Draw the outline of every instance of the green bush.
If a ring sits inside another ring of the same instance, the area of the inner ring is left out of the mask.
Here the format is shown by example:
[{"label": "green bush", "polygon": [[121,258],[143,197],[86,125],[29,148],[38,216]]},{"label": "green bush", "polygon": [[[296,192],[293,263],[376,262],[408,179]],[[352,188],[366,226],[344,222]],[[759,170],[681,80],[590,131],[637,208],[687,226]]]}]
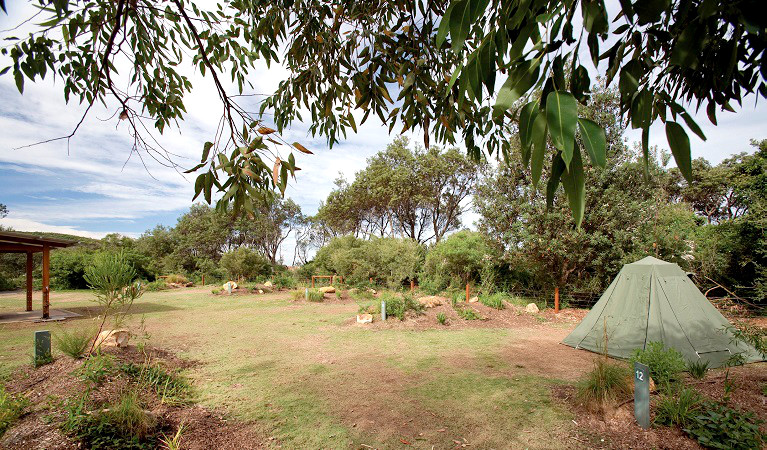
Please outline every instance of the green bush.
[{"label": "green bush", "polygon": [[708,361],[699,360],[697,361],[689,361],[687,364],[687,371],[693,378],[698,379],[703,379],[705,376],[709,365]]},{"label": "green bush", "polygon": [[447,323],[447,317],[445,313],[441,312],[437,314],[436,318],[439,324],[444,325]]},{"label": "green bush", "polygon": [[[317,289],[308,289],[308,301],[311,302],[323,302],[324,300],[324,293],[320,291]],[[302,293],[302,298],[306,298],[306,293]]]},{"label": "green bush", "polygon": [[686,426],[701,409],[703,398],[694,388],[685,387],[674,393],[667,392],[660,397],[656,407],[656,414],[654,422],[661,425],[671,426],[676,425]]},{"label": "green bush", "polygon": [[502,293],[496,293],[494,294],[483,294],[479,296],[479,301],[483,304],[489,307],[501,310],[505,308],[504,301],[506,295]]},{"label": "green bush", "polygon": [[150,292],[155,292],[164,290],[168,289],[167,284],[164,280],[160,279],[150,282],[144,284],[144,290]]},{"label": "green bush", "polygon": [[60,249],[51,252],[50,261],[50,273],[52,286],[57,289],[88,289],[88,284],[85,279],[85,273],[87,268],[92,262],[96,252],[89,248],[78,246],[68,248]]},{"label": "green bush", "polygon": [[421,287],[426,286],[434,293],[452,287],[463,287],[468,282],[480,282],[483,268],[487,266],[486,260],[492,257],[492,250],[487,244],[484,237],[480,233],[467,230],[463,230],[453,234],[438,243],[430,250],[426,256],[422,272],[419,278]]},{"label": "green bush", "polygon": [[681,353],[672,348],[666,348],[662,342],[649,342],[644,350],[636,349],[631,358],[631,362],[640,362],[650,367],[651,376],[655,381],[659,388],[664,389],[672,382],[678,378],[678,374],[686,370],[686,365]]},{"label": "green bush", "polygon": [[156,438],[153,434],[157,421],[150,415],[146,413],[138,395],[135,391],[125,391],[117,401],[88,410],[89,402],[87,394],[79,398],[69,400],[65,407],[66,416],[60,427],[68,434],[73,435],[84,443],[87,448],[94,449],[114,449],[147,450],[156,448]]},{"label": "green bush", "polygon": [[352,236],[344,236],[332,240],[317,252],[315,259],[312,264],[314,273],[323,275],[336,274],[344,276],[344,282],[354,286],[367,286],[370,278],[393,289],[400,288],[406,280],[414,278],[420,270],[422,264],[424,251],[423,246],[411,239],[385,238],[375,238],[368,240],[359,239]]},{"label": "green bush", "polygon": [[628,370],[624,366],[608,363],[605,358],[597,358],[595,362],[594,367],[577,385],[577,395],[578,399],[591,408],[600,408],[606,405],[612,404],[623,398],[631,395],[632,391],[632,387]]},{"label": "green bush", "polygon": [[471,308],[469,307],[456,307],[455,309],[459,317],[465,320],[478,320],[482,318]]},{"label": "green bush", "polygon": [[222,255],[220,262],[221,267],[225,270],[231,279],[235,279],[241,276],[247,279],[255,279],[260,276],[266,276],[271,274],[272,270],[271,263],[262,255],[256,251],[246,247],[240,247]]},{"label": "green bush", "polygon": [[737,411],[725,405],[712,401],[704,401],[701,407],[701,411],[691,417],[688,424],[683,430],[698,441],[702,445],[709,448],[726,449],[755,449],[764,448],[765,436],[760,430],[761,421],[755,419],[753,413],[741,412]]},{"label": "green bush", "polygon": [[176,284],[185,284],[189,282],[188,278],[186,276],[179,274],[170,274],[164,277],[165,284],[169,284],[173,283]]},{"label": "green bush", "polygon": [[86,328],[75,329],[70,332],[62,328],[56,333],[53,336],[56,347],[63,353],[75,359],[82,358],[88,350],[91,340],[95,337],[93,330]]},{"label": "green bush", "polygon": [[7,429],[22,415],[25,407],[27,406],[28,402],[24,397],[17,397],[7,393],[4,387],[0,384],[0,437],[4,434]]},{"label": "green bush", "polygon": [[283,273],[274,277],[273,284],[277,289],[293,289],[298,285],[296,278],[292,274],[288,273]]},{"label": "green bush", "polygon": [[[417,315],[422,313],[425,307],[417,301],[411,294],[405,294],[400,297],[391,293],[387,292],[380,297],[380,300],[385,302],[386,308],[386,313],[387,317],[396,317],[401,320],[404,320],[407,313],[411,311]],[[375,313],[380,314],[381,310],[380,303],[377,303],[374,307],[376,308]]]}]

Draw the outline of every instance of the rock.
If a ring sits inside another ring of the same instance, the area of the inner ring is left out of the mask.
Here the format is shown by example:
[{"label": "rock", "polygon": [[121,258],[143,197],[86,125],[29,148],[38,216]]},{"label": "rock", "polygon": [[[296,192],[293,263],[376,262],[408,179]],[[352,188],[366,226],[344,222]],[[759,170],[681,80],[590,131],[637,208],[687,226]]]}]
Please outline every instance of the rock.
[{"label": "rock", "polygon": [[186,287],[194,287],[194,283],[193,282],[189,282],[184,285]]},{"label": "rock", "polygon": [[261,289],[258,289],[258,294],[262,294],[265,292]]},{"label": "rock", "polygon": [[377,291],[376,290],[371,288],[372,289],[368,289],[368,292],[372,294],[372,295],[376,295],[377,293]]},{"label": "rock", "polygon": [[416,300],[427,308],[430,308],[444,304],[447,300],[446,298],[437,296],[424,296],[426,297],[421,297]]},{"label": "rock", "polygon": [[270,281],[266,281],[264,284],[264,286],[268,287],[272,287],[273,285],[274,284]]},{"label": "rock", "polygon": [[319,288],[319,291],[323,293],[323,294],[330,293],[335,293],[336,291],[336,289],[332,286],[326,286]]},{"label": "rock", "polygon": [[129,331],[125,329],[119,329],[115,330],[105,330],[100,333],[96,339],[95,347],[105,346],[110,347],[123,347],[127,346],[131,335]]},{"label": "rock", "polygon": [[528,303],[525,309],[526,312],[535,314],[538,313],[539,313],[539,309],[535,303]]},{"label": "rock", "polygon": [[[652,394],[653,393],[657,391],[656,385],[652,377],[650,377],[649,390]],[[633,384],[633,381],[632,382]]]},{"label": "rock", "polygon": [[469,303],[475,303],[479,302],[479,298],[476,296],[469,298]]},{"label": "rock", "polygon": [[370,314],[358,314],[356,317],[357,323],[365,324],[366,323],[372,323],[374,317]]}]

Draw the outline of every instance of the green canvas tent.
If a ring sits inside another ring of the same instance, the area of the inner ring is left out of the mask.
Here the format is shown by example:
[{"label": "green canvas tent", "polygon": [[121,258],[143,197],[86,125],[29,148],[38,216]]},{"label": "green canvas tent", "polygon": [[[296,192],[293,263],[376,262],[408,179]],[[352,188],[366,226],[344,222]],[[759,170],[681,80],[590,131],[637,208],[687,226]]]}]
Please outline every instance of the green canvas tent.
[{"label": "green canvas tent", "polygon": [[592,309],[570,335],[565,338],[563,343],[577,349],[581,348],[595,352],[603,352],[605,338],[607,334],[607,354],[619,358],[629,358],[636,349],[644,349],[648,342],[661,341],[665,346],[677,349],[687,361],[705,360],[709,362],[709,367],[721,367],[733,354],[742,353],[748,363],[763,360],[755,349],[741,342],[735,342],[729,332],[725,331],[731,324],[705,297],[677,264],[666,262],[649,256],[639,261],[625,265]]}]

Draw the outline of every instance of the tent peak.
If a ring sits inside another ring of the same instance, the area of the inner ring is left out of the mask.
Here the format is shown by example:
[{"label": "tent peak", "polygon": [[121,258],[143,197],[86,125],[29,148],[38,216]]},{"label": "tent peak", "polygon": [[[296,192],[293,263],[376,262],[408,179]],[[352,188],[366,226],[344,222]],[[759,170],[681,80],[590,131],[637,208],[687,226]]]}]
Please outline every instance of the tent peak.
[{"label": "tent peak", "polygon": [[652,256],[648,256],[633,263],[628,264],[630,265],[674,265],[674,263],[667,262]]}]

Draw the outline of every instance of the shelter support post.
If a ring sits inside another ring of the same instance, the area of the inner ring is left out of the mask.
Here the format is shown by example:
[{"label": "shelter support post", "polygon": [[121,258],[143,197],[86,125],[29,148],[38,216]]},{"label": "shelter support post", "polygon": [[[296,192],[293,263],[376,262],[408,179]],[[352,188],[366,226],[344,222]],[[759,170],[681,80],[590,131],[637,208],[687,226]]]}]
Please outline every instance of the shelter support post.
[{"label": "shelter support post", "polygon": [[555,287],[554,295],[555,313],[559,313],[560,309],[559,294],[559,287]]},{"label": "shelter support post", "polygon": [[27,252],[26,254],[27,258],[26,263],[26,311],[32,311],[33,307],[33,252]]},{"label": "shelter support post", "polygon": [[44,246],[43,251],[42,283],[43,311],[43,315],[41,316],[45,319],[49,319],[50,293],[50,278],[49,274],[50,264],[50,246]]}]

